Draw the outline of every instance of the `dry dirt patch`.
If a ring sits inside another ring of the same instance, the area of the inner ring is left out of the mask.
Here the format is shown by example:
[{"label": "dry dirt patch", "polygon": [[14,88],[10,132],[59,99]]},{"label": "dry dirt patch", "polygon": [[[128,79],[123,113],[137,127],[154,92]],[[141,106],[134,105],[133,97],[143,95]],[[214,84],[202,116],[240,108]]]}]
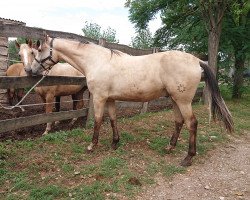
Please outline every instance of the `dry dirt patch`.
[{"label": "dry dirt patch", "polygon": [[172,180],[166,181],[159,173],[156,179],[157,183],[146,189],[135,199],[142,200],[175,200],[179,199],[192,200],[199,200],[203,199],[208,200],[217,200],[215,199],[223,200],[250,199],[250,133],[248,132],[245,137],[232,138],[229,143],[217,148],[209,153],[204,159],[202,164],[195,164],[189,168],[187,173],[174,176]]}]

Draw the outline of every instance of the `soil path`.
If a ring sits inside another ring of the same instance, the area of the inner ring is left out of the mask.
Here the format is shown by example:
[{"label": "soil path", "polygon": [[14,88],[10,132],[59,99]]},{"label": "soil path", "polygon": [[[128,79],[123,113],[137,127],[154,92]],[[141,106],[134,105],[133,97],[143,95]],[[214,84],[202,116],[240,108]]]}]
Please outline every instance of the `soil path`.
[{"label": "soil path", "polygon": [[250,131],[244,137],[238,138],[232,138],[230,142],[210,152],[206,157],[203,164],[194,163],[188,170],[188,172],[184,174],[178,174],[168,181],[160,175],[156,176],[157,183],[153,185],[149,188],[145,188],[144,192],[135,199],[142,200],[206,200],[234,200],[241,199],[250,200]]}]

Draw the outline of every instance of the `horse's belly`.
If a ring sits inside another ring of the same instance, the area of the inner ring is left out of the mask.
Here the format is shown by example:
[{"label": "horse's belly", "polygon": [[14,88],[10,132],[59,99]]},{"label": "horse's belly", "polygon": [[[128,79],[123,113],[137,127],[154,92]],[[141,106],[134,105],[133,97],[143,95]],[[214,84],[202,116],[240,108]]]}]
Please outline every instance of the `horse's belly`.
[{"label": "horse's belly", "polygon": [[122,90],[121,90],[118,92],[116,92],[110,93],[109,98],[111,99],[123,101],[134,101],[143,102],[151,100],[158,98],[162,96],[166,96],[168,95],[165,89],[161,88],[156,88],[158,89],[150,90],[130,89]]},{"label": "horse's belly", "polygon": [[82,87],[77,85],[61,85],[57,87],[55,92],[55,96],[66,96],[70,95],[75,94],[80,91]]}]

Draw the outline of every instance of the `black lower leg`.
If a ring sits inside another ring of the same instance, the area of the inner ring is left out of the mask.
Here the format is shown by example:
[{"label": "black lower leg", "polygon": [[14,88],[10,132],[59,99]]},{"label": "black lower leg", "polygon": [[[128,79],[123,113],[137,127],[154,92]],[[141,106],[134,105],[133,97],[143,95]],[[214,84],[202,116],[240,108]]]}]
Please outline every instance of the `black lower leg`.
[{"label": "black lower leg", "polygon": [[191,121],[190,130],[189,144],[188,155],[186,157],[181,163],[182,166],[190,166],[192,163],[192,157],[196,155],[196,142],[197,128],[198,122],[194,116],[193,117]]},{"label": "black lower leg", "polygon": [[175,131],[172,136],[170,140],[170,144],[169,145],[166,149],[167,153],[170,153],[175,147],[177,143],[180,133],[181,129],[183,125],[184,121],[180,122],[175,121]]},{"label": "black lower leg", "polygon": [[119,142],[119,135],[117,127],[117,121],[115,120],[111,120],[113,119],[110,120],[113,133],[113,138],[112,145],[111,145],[113,149],[117,149],[117,145]]}]

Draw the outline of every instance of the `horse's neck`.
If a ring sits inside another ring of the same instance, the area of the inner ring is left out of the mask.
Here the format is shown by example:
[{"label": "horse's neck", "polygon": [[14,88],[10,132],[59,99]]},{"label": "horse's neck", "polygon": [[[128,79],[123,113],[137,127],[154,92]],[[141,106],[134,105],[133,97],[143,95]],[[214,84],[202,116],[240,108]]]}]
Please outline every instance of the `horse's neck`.
[{"label": "horse's neck", "polygon": [[97,64],[93,65],[93,63],[96,63],[98,59],[99,61],[100,54],[103,51],[96,51],[99,50],[103,50],[105,53],[105,48],[99,47],[98,45],[90,44],[82,44],[78,42],[61,39],[61,40],[58,39],[56,43],[54,45],[55,50],[57,50],[59,56],[59,60],[63,60],[68,63],[81,72],[86,76],[93,71],[95,66],[99,66]]}]

